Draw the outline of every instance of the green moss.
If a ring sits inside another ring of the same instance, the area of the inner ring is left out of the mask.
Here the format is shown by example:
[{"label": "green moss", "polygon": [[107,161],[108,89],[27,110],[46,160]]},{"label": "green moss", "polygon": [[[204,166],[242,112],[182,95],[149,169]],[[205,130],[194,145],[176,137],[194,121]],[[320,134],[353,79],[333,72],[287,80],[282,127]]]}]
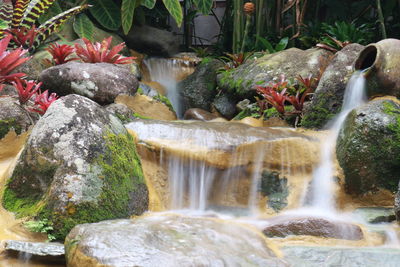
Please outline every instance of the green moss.
[{"label": "green moss", "polygon": [[320,106],[316,106],[318,107],[314,107],[312,111],[306,114],[301,121],[301,126],[303,127],[313,129],[311,128],[320,129],[325,126],[327,122],[333,118],[337,114],[332,113],[328,110]]},{"label": "green moss", "polygon": [[2,139],[9,131],[13,129],[18,135],[21,134],[22,130],[22,129],[21,125],[18,124],[15,118],[9,118],[11,119],[0,120],[0,139]]},{"label": "green moss", "polygon": [[128,119],[130,118],[122,114],[118,113],[114,113],[114,114],[121,122],[125,124],[126,123],[130,122],[132,120]]},{"label": "green moss", "polygon": [[174,109],[171,102],[170,101],[167,97],[160,94],[157,95],[152,98],[160,102],[161,102],[167,106],[173,113],[174,111]]},{"label": "green moss", "polygon": [[[53,222],[55,231],[53,234],[59,239],[63,239],[74,226],[78,224],[96,222],[108,219],[122,218],[126,218],[133,214],[141,214],[148,207],[135,207],[136,196],[147,197],[147,190],[142,190],[146,187],[140,161],[136,151],[135,143],[132,136],[123,134],[117,135],[113,134],[109,134],[105,137],[106,145],[106,153],[98,158],[95,163],[99,165],[102,169],[102,174],[98,177],[103,180],[102,192],[96,203],[82,203],[75,207],[73,202],[67,204],[67,212],[63,214],[56,213],[51,205],[44,209],[39,216],[42,219],[47,218]],[[140,196],[142,192],[144,195]]]},{"label": "green moss", "polygon": [[272,171],[272,172],[267,171],[263,171],[262,176],[261,182],[261,186],[260,190],[263,195],[268,197],[268,205],[277,212],[278,212],[287,206],[288,202],[287,203],[287,198],[289,194],[287,177],[280,178],[279,172]]},{"label": "green moss", "polygon": [[215,58],[209,57],[204,57],[200,63],[201,65],[205,65],[212,62],[214,59]]},{"label": "green moss", "polygon": [[145,120],[150,119],[152,118],[144,116],[143,116],[137,113],[132,114],[134,115],[134,117],[142,119],[147,119]]},{"label": "green moss", "polygon": [[40,199],[36,197],[28,197],[22,198],[18,197],[16,193],[11,189],[8,187],[6,187],[3,194],[3,206],[8,210],[14,212],[16,212],[17,218],[25,217],[30,216],[36,215],[39,210],[40,212],[40,205],[38,205]]},{"label": "green moss", "polygon": [[137,91],[138,94],[144,94],[143,90],[140,86]]}]

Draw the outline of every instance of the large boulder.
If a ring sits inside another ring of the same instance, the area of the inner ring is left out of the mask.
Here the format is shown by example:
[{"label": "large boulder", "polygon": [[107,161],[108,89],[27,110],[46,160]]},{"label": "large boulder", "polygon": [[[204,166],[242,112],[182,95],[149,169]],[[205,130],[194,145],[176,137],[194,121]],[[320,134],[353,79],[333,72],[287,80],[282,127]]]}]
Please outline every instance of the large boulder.
[{"label": "large boulder", "polygon": [[357,225],[321,217],[291,217],[282,215],[274,218],[268,221],[268,226],[264,228],[263,233],[269,237],[286,237],[292,235],[306,235],[329,238],[352,240],[361,240],[364,236],[361,228]]},{"label": "large boulder", "polygon": [[47,51],[46,50],[42,50],[42,51],[37,52],[33,55],[31,59],[27,61],[23,64],[16,68],[13,72],[17,73],[21,72],[26,74],[28,80],[38,80],[41,72],[47,68],[50,67],[43,61],[46,59],[50,59],[52,58],[51,54]]},{"label": "large boulder", "polygon": [[112,64],[106,63],[91,63],[69,62],[65,64],[52,67],[45,70],[40,74],[40,79],[43,83],[44,88],[48,89],[62,96],[70,94],[77,94],[85,96],[100,104],[111,104],[119,94],[134,95],[138,87],[138,80],[127,68]]},{"label": "large boulder", "polygon": [[347,83],[353,72],[353,65],[358,56],[359,52],[365,47],[358,44],[350,44],[335,54],[335,55],[323,74],[310,104],[306,106],[303,118],[301,123],[303,127],[320,129],[336,114],[340,112]]},{"label": "large boulder", "polygon": [[348,116],[340,132],[337,142],[336,152],[338,160],[344,172],[346,187],[350,193],[360,194],[370,191],[374,191],[380,188],[387,189],[393,192],[397,190],[400,178],[400,103],[394,98],[386,98],[372,101],[352,111]]},{"label": "large boulder", "polygon": [[197,67],[194,73],[190,75],[184,80],[179,83],[178,87],[182,97],[184,105],[184,110],[192,108],[199,108],[207,111],[211,111],[211,105],[217,93],[217,84],[216,82],[217,72],[223,65],[221,62],[215,59],[211,59],[207,58],[202,61]]},{"label": "large boulder", "polygon": [[11,130],[15,131],[18,135],[28,130],[31,125],[33,125],[37,117],[33,114],[31,115],[24,107],[19,104],[17,99],[12,97],[6,96],[4,97],[0,97],[0,140]]},{"label": "large boulder", "polygon": [[399,188],[395,197],[394,206],[394,210],[397,221],[399,221],[400,223],[400,182],[399,184]]},{"label": "large boulder", "polygon": [[237,102],[235,98],[233,98],[228,94],[222,94],[215,97],[215,98],[213,102],[213,107],[224,117],[230,120],[231,119],[237,114],[236,102]]},{"label": "large boulder", "polygon": [[160,29],[153,27],[145,25],[141,26],[135,25],[125,38],[128,47],[132,49],[136,50],[142,53],[149,54],[156,56],[164,56],[169,57],[175,55],[179,50],[179,44],[178,37],[174,34],[165,30]]},{"label": "large boulder", "polygon": [[294,79],[300,75],[305,78],[310,76],[314,77],[318,77],[328,64],[333,53],[320,49],[315,49],[303,50],[295,48],[291,48],[274,54],[268,54],[260,58],[247,60],[247,62],[237,68],[220,73],[217,78],[219,88],[229,93],[237,95],[243,99],[256,93],[255,86],[260,86],[265,85],[273,81],[278,81],[283,74],[288,79]]},{"label": "large boulder", "polygon": [[210,218],[193,218],[167,214],[147,216],[131,220],[117,220],[76,226],[69,234],[65,242],[67,263],[69,267],[88,266],[134,266],[149,267],[156,266],[171,267],[180,266],[184,267],[197,266],[287,266],[268,246],[267,242],[259,233],[244,226],[227,221],[217,220]]},{"label": "large boulder", "polygon": [[6,209],[16,212],[18,216],[32,216],[41,221],[48,220],[53,227],[55,236],[60,240],[77,224],[116,218],[126,218],[133,214],[139,215],[148,208],[148,195],[139,159],[137,155],[134,141],[119,120],[113,115],[94,102],[84,97],[76,95],[69,95],[54,102],[43,117],[36,124],[19,159],[12,176],[7,183],[3,197],[3,204]]}]

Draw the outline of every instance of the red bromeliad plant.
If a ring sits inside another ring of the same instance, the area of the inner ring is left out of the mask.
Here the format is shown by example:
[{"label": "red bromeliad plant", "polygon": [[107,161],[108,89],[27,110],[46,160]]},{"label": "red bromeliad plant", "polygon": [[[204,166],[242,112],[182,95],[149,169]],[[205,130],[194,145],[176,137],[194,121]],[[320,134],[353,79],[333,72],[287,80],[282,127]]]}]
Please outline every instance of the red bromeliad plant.
[{"label": "red bromeliad plant", "polygon": [[20,104],[22,105],[29,101],[34,94],[39,90],[42,83],[37,83],[34,81],[30,81],[22,80],[16,77],[15,82],[11,82],[16,89],[18,93],[18,96]]},{"label": "red bromeliad plant", "polygon": [[112,39],[111,35],[109,38],[105,39],[100,43],[97,42],[93,45],[88,39],[82,38],[86,46],[85,48],[78,44],[75,44],[76,53],[79,58],[84,62],[89,63],[96,63],[101,62],[117,64],[128,64],[132,63],[135,57],[124,57],[118,53],[125,47],[125,44],[123,43],[113,47],[110,49]]},{"label": "red bromeliad plant", "polygon": [[34,107],[29,110],[35,112],[36,112],[40,114],[40,115],[44,115],[51,104],[58,99],[58,97],[55,93],[51,93],[49,96],[48,90],[47,90],[42,93],[36,95],[34,103],[35,105]]},{"label": "red bromeliad plant", "polygon": [[18,48],[14,50],[8,51],[7,50],[8,45],[11,39],[11,36],[7,36],[0,41],[0,84],[4,82],[11,82],[16,78],[20,78],[26,75],[23,73],[16,73],[10,74],[14,69],[24,63],[31,58],[28,57],[24,58],[23,56],[28,52],[22,48]]},{"label": "red bromeliad plant", "polygon": [[55,43],[55,44],[48,45],[50,46],[46,49],[52,56],[52,61],[48,59],[44,60],[45,64],[50,65],[58,65],[66,63],[71,61],[78,60],[79,60],[79,58],[73,57],[67,58],[70,56],[74,53],[75,50],[74,47],[70,46],[66,44],[61,44]]},{"label": "red bromeliad plant", "polygon": [[32,26],[32,28],[25,28],[27,27],[14,28],[6,29],[3,31],[11,36],[11,40],[13,43],[14,47],[22,47],[26,49],[30,49],[29,48],[34,46],[35,41],[38,34],[38,31],[37,31],[35,26]]}]

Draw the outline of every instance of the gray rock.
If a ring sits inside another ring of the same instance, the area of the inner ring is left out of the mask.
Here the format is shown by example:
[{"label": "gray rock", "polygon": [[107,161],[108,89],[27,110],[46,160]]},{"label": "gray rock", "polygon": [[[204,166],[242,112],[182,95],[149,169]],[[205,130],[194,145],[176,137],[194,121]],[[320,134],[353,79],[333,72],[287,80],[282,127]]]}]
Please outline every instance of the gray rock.
[{"label": "gray rock", "polygon": [[179,38],[174,34],[165,30],[160,29],[153,27],[145,25],[141,26],[135,25],[125,38],[127,44],[129,48],[136,50],[142,53],[149,54],[155,56],[166,56],[166,57],[175,55],[179,50]]},{"label": "gray rock", "polygon": [[218,112],[224,117],[230,120],[231,119],[237,114],[236,104],[236,100],[228,95],[229,94],[221,94],[214,99],[213,104],[213,105]]},{"label": "gray rock", "polygon": [[117,96],[121,94],[134,95],[138,87],[138,80],[127,68],[112,64],[104,63],[90,63],[70,62],[65,64],[52,67],[45,70],[40,74],[40,79],[43,83],[43,87],[55,92],[59,95],[77,94],[85,96],[101,104],[111,104]]},{"label": "gray rock", "polygon": [[36,124],[18,161],[15,169],[5,188],[3,198],[3,204],[5,208],[16,213],[20,216],[31,216],[41,220],[47,219],[53,226],[54,230],[52,234],[62,240],[74,225],[81,223],[94,222],[107,219],[126,218],[133,214],[139,215],[148,208],[148,192],[144,180],[140,162],[136,153],[134,141],[120,121],[113,115],[94,102],[84,97],[76,95],[69,95],[54,102],[49,108],[46,113]]},{"label": "gray rock", "polygon": [[278,81],[283,74],[288,79],[294,79],[300,75],[305,78],[309,76],[318,77],[328,64],[333,53],[320,49],[301,50],[296,48],[291,48],[280,52],[272,54],[268,54],[260,58],[247,60],[247,62],[235,69],[223,72],[218,75],[217,80],[219,88],[224,90],[225,92],[233,94],[241,98],[251,97],[256,94],[255,86],[260,86],[265,85],[273,81]]},{"label": "gray rock", "polygon": [[192,108],[199,108],[207,111],[211,111],[211,104],[217,92],[216,89],[217,85],[216,82],[217,70],[223,66],[221,62],[217,60],[210,59],[205,61],[198,65],[194,73],[189,76],[178,84],[178,87],[182,97],[184,105],[184,110]]},{"label": "gray rock", "polygon": [[357,44],[350,44],[335,54],[335,55],[323,74],[310,104],[306,106],[302,122],[302,127],[321,129],[336,114],[340,112],[347,83],[349,79],[354,71],[353,67],[354,63],[364,46]]},{"label": "gray rock", "polygon": [[33,114],[31,115],[24,107],[20,105],[17,99],[7,96],[3,96],[5,97],[0,97],[0,139],[2,139],[10,130],[14,130],[18,135],[28,130],[29,127],[34,124],[34,121],[38,118]]},{"label": "gray rock", "polygon": [[0,96],[17,96],[18,94],[18,93],[14,86],[6,84],[0,92]]},{"label": "gray rock", "polygon": [[64,244],[60,243],[36,242],[29,242],[21,241],[9,240],[5,242],[5,250],[8,251],[12,251],[28,253],[33,255],[42,256],[61,256],[65,255]]},{"label": "gray rock", "polygon": [[158,91],[150,86],[145,84],[141,82],[139,83],[138,94],[140,89],[140,93],[148,96],[153,98],[159,95]]},{"label": "gray rock", "polygon": [[44,63],[45,58],[46,59],[50,59],[52,58],[51,54],[47,51],[43,50],[35,53],[30,60],[26,61],[25,63],[18,67],[13,71],[13,73],[17,73],[19,72],[24,73],[28,76],[26,78],[29,80],[38,80],[40,75],[42,71],[48,68],[49,66]]},{"label": "gray rock", "polygon": [[399,188],[395,196],[394,206],[394,210],[397,221],[399,221],[400,223],[400,182],[399,184]]},{"label": "gray rock", "polygon": [[352,240],[360,240],[364,238],[361,228],[357,225],[325,218],[313,217],[293,217],[285,215],[283,215],[267,220],[268,226],[264,228],[263,233],[269,237],[286,237],[292,235],[306,235],[330,238]]},{"label": "gray rock", "polygon": [[343,170],[345,177],[345,185],[349,193],[361,194],[369,191],[373,192],[378,188],[383,188],[395,192],[398,188],[400,177],[400,105],[397,100],[383,99],[379,99],[370,102],[352,111],[348,116],[340,132],[337,142],[336,150],[339,163]]},{"label": "gray rock", "polygon": [[72,266],[90,266],[97,266],[101,264],[109,266],[134,266],[151,267],[156,266],[171,267],[180,266],[184,267],[195,266],[286,266],[285,262],[280,260],[268,246],[266,240],[256,232],[240,225],[210,218],[195,218],[164,214],[148,216],[131,220],[123,220],[107,221],[94,224],[87,224],[76,226],[69,234],[65,242],[66,248],[66,256],[68,263]]},{"label": "gray rock", "polygon": [[314,246],[310,247],[304,246],[286,246],[281,249],[284,255],[284,259],[292,266],[301,267],[329,267],[334,266],[369,267],[381,266],[388,267],[398,267],[400,260],[400,249],[382,248],[354,248],[349,249],[349,247],[320,247]]}]

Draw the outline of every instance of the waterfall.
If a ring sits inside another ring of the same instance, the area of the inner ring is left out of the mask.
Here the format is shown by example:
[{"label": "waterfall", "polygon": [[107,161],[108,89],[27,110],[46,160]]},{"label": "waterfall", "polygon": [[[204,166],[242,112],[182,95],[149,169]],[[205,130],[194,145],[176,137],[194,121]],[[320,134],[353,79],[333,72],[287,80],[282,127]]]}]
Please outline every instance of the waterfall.
[{"label": "waterfall", "polygon": [[170,101],[179,119],[183,116],[182,103],[179,90],[177,86],[179,81],[182,78],[192,73],[194,69],[190,62],[188,61],[177,59],[151,58],[148,58],[143,62],[149,72],[149,79],[154,82],[158,83],[164,87],[166,91],[166,96]]},{"label": "waterfall", "polygon": [[366,98],[365,87],[366,83],[364,75],[362,72],[355,72],[351,78],[346,88],[343,103],[342,110],[330,124],[330,133],[326,140],[323,143],[321,147],[321,161],[319,165],[315,170],[313,174],[312,187],[312,200],[311,204],[313,208],[331,212],[335,211],[335,202],[333,190],[334,188],[333,176],[334,170],[334,161],[333,157],[336,141],[340,130],[348,114],[354,109],[366,102]]}]

